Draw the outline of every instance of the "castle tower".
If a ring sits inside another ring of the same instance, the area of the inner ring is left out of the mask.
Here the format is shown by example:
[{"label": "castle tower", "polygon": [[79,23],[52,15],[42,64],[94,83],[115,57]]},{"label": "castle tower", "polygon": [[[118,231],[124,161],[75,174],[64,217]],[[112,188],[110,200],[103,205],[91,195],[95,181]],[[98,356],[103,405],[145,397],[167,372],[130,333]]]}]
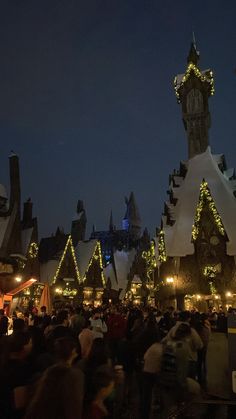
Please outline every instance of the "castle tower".
[{"label": "castle tower", "polygon": [[132,191],[129,198],[125,198],[125,202],[127,206],[126,212],[124,217],[122,221],[122,225],[124,230],[128,231],[133,239],[137,239],[140,238],[141,232],[141,220],[138,208],[135,199],[134,194]]},{"label": "castle tower", "polygon": [[178,102],[181,103],[183,121],[187,136],[188,146],[188,158],[191,158],[198,154],[205,152],[209,144],[209,136],[208,132],[211,124],[208,103],[208,97],[214,94],[214,87],[213,74],[211,70],[207,70],[201,71],[198,65],[198,63],[200,56],[194,40],[191,45],[187,60],[187,68],[184,74],[176,75],[174,82],[175,90]]}]

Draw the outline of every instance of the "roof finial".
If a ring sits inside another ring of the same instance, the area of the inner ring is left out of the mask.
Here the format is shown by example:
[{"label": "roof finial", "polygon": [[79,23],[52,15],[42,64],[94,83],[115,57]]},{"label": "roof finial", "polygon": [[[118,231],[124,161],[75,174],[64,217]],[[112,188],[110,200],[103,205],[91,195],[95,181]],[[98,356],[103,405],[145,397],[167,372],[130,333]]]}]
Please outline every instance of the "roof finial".
[{"label": "roof finial", "polygon": [[198,50],[197,50],[195,34],[193,30],[192,32],[192,40],[190,50],[188,55],[187,60],[188,63],[192,63],[196,65],[197,65],[200,55]]},{"label": "roof finial", "polygon": [[196,40],[194,31],[192,31],[192,42],[196,49]]}]

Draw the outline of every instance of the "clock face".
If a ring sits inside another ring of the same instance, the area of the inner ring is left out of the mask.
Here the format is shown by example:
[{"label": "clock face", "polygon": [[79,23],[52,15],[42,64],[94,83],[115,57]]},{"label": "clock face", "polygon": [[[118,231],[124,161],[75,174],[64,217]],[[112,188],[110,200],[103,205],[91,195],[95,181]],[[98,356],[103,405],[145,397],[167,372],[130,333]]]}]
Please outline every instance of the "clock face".
[{"label": "clock face", "polygon": [[210,241],[211,244],[215,246],[219,244],[219,240],[217,236],[211,236]]}]

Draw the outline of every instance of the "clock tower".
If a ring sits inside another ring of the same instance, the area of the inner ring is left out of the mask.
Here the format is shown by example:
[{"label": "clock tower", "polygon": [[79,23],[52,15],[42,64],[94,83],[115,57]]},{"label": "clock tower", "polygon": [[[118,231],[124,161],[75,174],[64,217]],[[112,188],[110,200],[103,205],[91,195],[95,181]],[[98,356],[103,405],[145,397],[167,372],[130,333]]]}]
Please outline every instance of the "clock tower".
[{"label": "clock tower", "polygon": [[214,85],[213,74],[211,70],[201,71],[198,66],[199,56],[195,42],[192,42],[187,59],[187,68],[185,74],[177,75],[174,81],[175,90],[178,102],[182,104],[182,113],[184,126],[187,134],[188,146],[188,158],[191,158],[206,151],[209,144],[209,138],[208,131],[210,127],[210,114],[208,104],[208,97],[214,93]]}]

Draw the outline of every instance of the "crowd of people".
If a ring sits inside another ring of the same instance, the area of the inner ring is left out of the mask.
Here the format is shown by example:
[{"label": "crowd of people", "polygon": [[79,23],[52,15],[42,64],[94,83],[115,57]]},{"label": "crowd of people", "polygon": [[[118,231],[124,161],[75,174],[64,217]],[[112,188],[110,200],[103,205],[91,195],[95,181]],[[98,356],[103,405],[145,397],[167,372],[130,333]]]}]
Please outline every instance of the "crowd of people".
[{"label": "crowd of people", "polygon": [[[5,315],[4,310],[0,310],[0,418],[5,419],[74,419],[127,418],[148,419],[151,415],[151,405],[156,403],[159,417],[168,418],[170,408],[181,402],[199,397],[206,384],[206,357],[209,339],[212,330],[226,331],[226,316],[222,310],[217,314],[211,311],[204,313],[184,311],[178,312],[171,306],[163,313],[154,308],[118,305],[114,306],[110,305],[98,308],[86,307],[73,308],[69,306],[49,314],[44,306],[40,308],[40,314],[35,311],[30,313],[14,312],[11,319]],[[133,396],[136,401],[136,411],[130,412],[130,406]]]}]

